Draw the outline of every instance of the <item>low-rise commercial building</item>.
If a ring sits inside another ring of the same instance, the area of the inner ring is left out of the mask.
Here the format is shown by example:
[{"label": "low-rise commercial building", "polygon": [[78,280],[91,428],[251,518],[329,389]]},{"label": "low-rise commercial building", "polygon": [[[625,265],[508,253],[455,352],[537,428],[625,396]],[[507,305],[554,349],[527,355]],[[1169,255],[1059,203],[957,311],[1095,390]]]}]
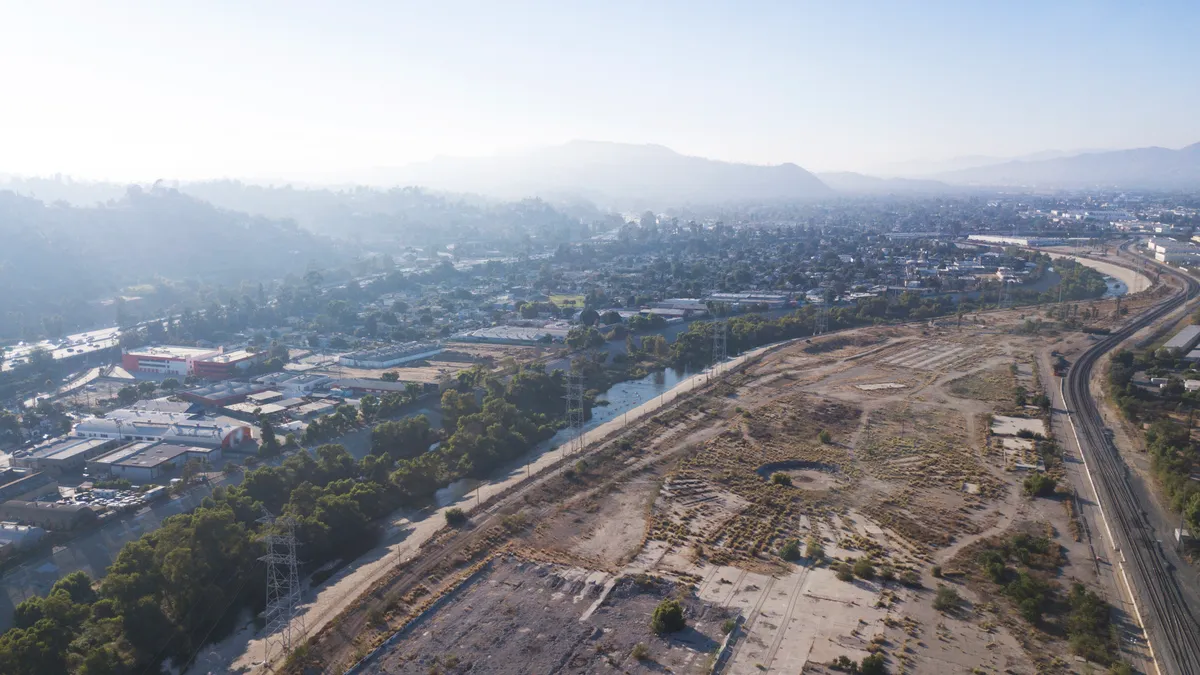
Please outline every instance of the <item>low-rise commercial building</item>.
[{"label": "low-rise commercial building", "polygon": [[259,384],[228,382],[222,382],[196,389],[180,392],[178,396],[186,400],[211,408],[219,408],[246,400],[247,396],[264,391],[268,389],[265,385]]},{"label": "low-rise commercial building", "polygon": [[374,349],[359,351],[338,356],[339,363],[346,366],[373,369],[386,368],[430,357],[440,353],[445,350],[440,344],[411,342],[399,345],[391,345]]},{"label": "low-rise commercial building", "polygon": [[104,453],[116,446],[116,439],[105,437],[80,437],[77,433],[75,437],[55,439],[32,449],[29,453],[23,456],[14,456],[14,463],[22,467],[57,473],[82,470],[87,460]]},{"label": "low-rise commercial building", "polygon": [[172,443],[137,442],[129,444],[89,462],[88,469],[90,473],[128,479],[135,482],[149,482],[157,480],[165,473],[175,470],[191,459],[206,460],[212,465],[221,458],[220,448],[203,448]]},{"label": "low-rise commercial building", "polygon": [[20,524],[15,522],[0,522],[0,560],[24,548],[34,545],[45,536],[46,531],[40,527]]},{"label": "low-rise commercial building", "polygon": [[[349,392],[353,395],[358,396],[369,394],[381,396],[391,393],[401,393],[406,392],[410,383],[403,381],[390,381],[359,378],[336,379],[332,384],[334,388]],[[430,387],[436,390],[437,384],[418,383],[423,393]]]},{"label": "low-rise commercial building", "polygon": [[1188,325],[1179,331],[1166,342],[1163,347],[1169,349],[1185,354],[1191,351],[1200,341],[1200,325]]},{"label": "low-rise commercial building", "polygon": [[0,470],[0,502],[14,499],[19,500],[32,500],[50,494],[57,494],[57,483],[49,472],[45,472],[25,467],[8,467]]},{"label": "low-rise commercial building", "polygon": [[286,398],[303,398],[311,395],[320,388],[329,384],[333,380],[330,376],[313,373],[294,373],[286,372],[274,373],[256,378],[255,382],[278,391]]},{"label": "low-rise commercial building", "polygon": [[227,352],[222,351],[215,355],[196,360],[192,364],[192,375],[211,380],[220,380],[235,377],[244,373],[253,366],[266,360],[268,352],[252,352],[244,349]]},{"label": "low-rise commercial building", "polygon": [[240,422],[207,420],[195,420],[165,423],[156,421],[130,421],[93,417],[79,421],[73,429],[73,435],[83,438],[122,441],[159,441],[176,442],[184,444],[226,448],[235,447],[252,438],[250,427]]},{"label": "low-rise commercial building", "polygon": [[198,360],[220,354],[219,350],[204,348],[172,346],[154,346],[124,351],[122,358],[122,368],[131,373],[144,373],[182,378],[194,373],[193,364]]},{"label": "low-rise commercial building", "polygon": [[60,504],[56,502],[44,502],[12,500],[0,504],[0,521],[6,521],[43,528],[47,530],[58,531],[73,530],[88,526],[96,521],[97,515],[94,510],[84,504]]}]

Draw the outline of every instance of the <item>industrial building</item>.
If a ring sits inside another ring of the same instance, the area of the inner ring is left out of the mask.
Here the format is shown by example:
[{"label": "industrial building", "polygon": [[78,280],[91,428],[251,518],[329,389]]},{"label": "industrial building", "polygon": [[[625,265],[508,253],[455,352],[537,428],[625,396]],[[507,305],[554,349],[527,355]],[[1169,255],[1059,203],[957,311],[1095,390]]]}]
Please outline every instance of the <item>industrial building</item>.
[{"label": "industrial building", "polygon": [[193,375],[208,379],[225,379],[239,374],[265,358],[266,352],[251,352],[244,349],[226,352],[223,347],[218,349],[174,346],[155,346],[124,351],[122,358],[122,367],[130,373],[143,373],[181,378]]},{"label": "industrial building", "polygon": [[87,460],[104,453],[116,446],[116,439],[97,437],[58,438],[33,448],[28,454],[12,457],[17,466],[46,471],[52,471],[57,473],[83,470]]},{"label": "industrial building", "polygon": [[221,459],[221,449],[195,447],[172,443],[136,442],[124,446],[88,462],[88,472],[97,475],[106,475],[138,482],[149,482],[157,480],[162,474],[176,469],[191,459],[206,460],[211,464]]},{"label": "industrial building", "polygon": [[1174,350],[1178,353],[1186,354],[1194,348],[1200,340],[1200,325],[1188,325],[1181,330],[1168,340],[1163,346],[1168,349]]},{"label": "industrial building", "polygon": [[193,374],[193,363],[198,360],[220,354],[218,350],[204,348],[169,346],[158,346],[127,350],[122,355],[122,368],[131,373],[147,373],[182,378]]},{"label": "industrial building", "polygon": [[252,438],[251,430],[248,425],[223,421],[197,420],[170,422],[114,419],[93,417],[82,420],[75,425],[73,432],[75,436],[86,439],[120,440],[125,441],[157,441],[176,442],[188,445],[229,448],[235,447]]},{"label": "industrial building", "polygon": [[[343,391],[347,391],[356,396],[371,394],[378,396],[394,393],[404,393],[410,383],[402,381],[391,381],[355,378],[333,380],[332,387]],[[436,389],[437,385],[431,385],[424,383],[417,383],[422,387],[422,391],[431,386]]]},{"label": "industrial building", "polygon": [[280,392],[286,398],[302,398],[312,395],[318,388],[329,384],[332,380],[330,376],[311,373],[304,373],[298,374],[286,372],[274,373],[256,378],[255,382],[269,387]]},{"label": "industrial building", "polygon": [[50,494],[58,494],[57,489],[58,485],[50,473],[24,467],[8,467],[0,470],[0,502],[14,499],[19,500],[30,500]]},{"label": "industrial building", "polygon": [[782,308],[788,304],[788,295],[753,292],[744,292],[742,293],[713,293],[706,299],[716,303],[730,304],[735,306],[758,305],[766,305],[771,309]]},{"label": "industrial building", "polygon": [[24,548],[34,545],[45,536],[46,531],[40,527],[20,524],[15,522],[0,522],[0,560]]},{"label": "industrial building", "polygon": [[44,502],[11,500],[0,504],[0,521],[13,522],[43,528],[47,530],[72,530],[92,524],[97,520],[97,513],[87,505],[77,503],[65,504],[54,502]]},{"label": "industrial building", "polygon": [[219,408],[244,401],[249,395],[268,390],[266,386],[259,384],[255,384],[231,382],[223,382],[196,389],[178,392],[178,397],[211,408]]},{"label": "industrial building", "polygon": [[1042,237],[983,235],[968,235],[968,240],[975,242],[995,245],[1010,246],[1022,246],[1029,247],[1061,245],[1063,242],[1062,238],[1048,238]]},{"label": "industrial building", "polygon": [[337,361],[342,365],[351,367],[377,369],[390,367],[430,357],[440,353],[445,350],[440,344],[411,342],[399,345],[391,345],[375,349],[359,351],[340,355]]},{"label": "industrial building", "polygon": [[534,344],[552,341],[564,341],[569,333],[571,325],[565,322],[550,322],[539,326],[515,325],[504,325],[481,328],[457,334],[453,339],[460,342],[496,343],[501,344]]},{"label": "industrial building", "polygon": [[192,375],[211,380],[218,380],[227,379],[242,374],[254,365],[263,362],[269,353],[265,352],[251,352],[244,349],[227,352],[223,352],[210,357],[194,361],[192,365]]}]

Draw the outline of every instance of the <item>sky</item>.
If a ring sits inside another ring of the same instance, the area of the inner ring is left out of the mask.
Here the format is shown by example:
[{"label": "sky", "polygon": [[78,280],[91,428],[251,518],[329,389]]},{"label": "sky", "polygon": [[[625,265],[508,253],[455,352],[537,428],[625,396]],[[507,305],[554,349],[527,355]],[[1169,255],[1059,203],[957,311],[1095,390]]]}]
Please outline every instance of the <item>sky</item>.
[{"label": "sky", "polygon": [[812,170],[870,170],[894,162],[974,155],[1015,156],[1049,149],[1179,147],[1200,141],[1200,39],[1200,2],[853,2],[559,1],[547,2],[348,0],[325,2],[128,1],[91,2],[0,0],[0,172],[127,180],[235,177],[332,178],[446,156],[479,156],[580,139],[662,144],[685,154],[760,164],[793,162]]}]

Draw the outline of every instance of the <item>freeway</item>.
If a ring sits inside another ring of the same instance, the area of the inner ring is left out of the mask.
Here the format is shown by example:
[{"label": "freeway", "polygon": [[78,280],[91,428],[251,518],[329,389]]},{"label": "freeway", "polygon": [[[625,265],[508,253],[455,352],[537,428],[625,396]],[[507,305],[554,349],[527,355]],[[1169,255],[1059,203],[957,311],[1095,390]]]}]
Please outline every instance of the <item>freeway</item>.
[{"label": "freeway", "polygon": [[1200,626],[1189,609],[1172,564],[1168,559],[1131,483],[1127,468],[1103,424],[1100,413],[1089,386],[1092,370],[1099,359],[1133,334],[1177,309],[1200,292],[1200,282],[1175,270],[1163,269],[1185,283],[1183,289],[1086,350],[1072,367],[1062,383],[1064,398],[1076,431],[1089,475],[1095,486],[1111,539],[1119,548],[1122,573],[1130,586],[1158,668],[1163,675],[1184,675],[1200,673]]}]

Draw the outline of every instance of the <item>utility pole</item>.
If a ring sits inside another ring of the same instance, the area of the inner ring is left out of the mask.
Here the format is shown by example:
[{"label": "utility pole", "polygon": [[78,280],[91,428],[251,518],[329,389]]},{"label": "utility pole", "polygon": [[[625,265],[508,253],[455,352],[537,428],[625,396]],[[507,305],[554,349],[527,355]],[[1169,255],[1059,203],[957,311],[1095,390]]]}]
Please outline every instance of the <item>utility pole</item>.
[{"label": "utility pole", "polygon": [[828,330],[828,311],[826,302],[823,298],[820,302],[816,303],[816,311],[814,323],[814,335],[825,334]]},{"label": "utility pole", "polygon": [[[267,553],[258,559],[267,564],[266,607],[264,614],[267,620],[266,661],[270,663],[273,643],[281,649],[280,654],[286,659],[295,647],[295,640],[302,637],[304,633],[299,610],[301,587],[298,573],[297,544],[295,533],[295,521],[290,517],[275,518],[264,506],[263,517],[257,521],[266,524],[269,533],[263,538]],[[278,533],[279,529],[283,530],[283,534]]]}]

